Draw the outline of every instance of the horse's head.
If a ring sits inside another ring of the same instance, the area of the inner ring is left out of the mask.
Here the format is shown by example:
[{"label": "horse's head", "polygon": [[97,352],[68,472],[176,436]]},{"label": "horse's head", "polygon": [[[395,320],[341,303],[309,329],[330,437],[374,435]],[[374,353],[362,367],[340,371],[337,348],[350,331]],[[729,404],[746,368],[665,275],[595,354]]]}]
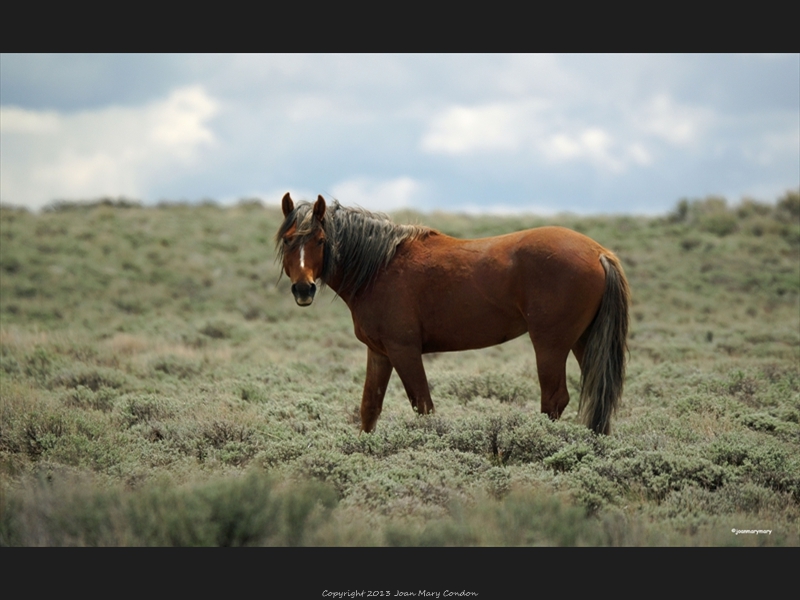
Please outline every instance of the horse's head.
[{"label": "horse's head", "polygon": [[[282,200],[282,210],[286,220],[280,231],[278,243],[282,245],[283,269],[291,282],[291,289],[298,306],[308,306],[312,304],[316,290],[316,283],[322,276],[325,262],[325,233],[322,225],[326,209],[325,199],[320,195],[314,205],[310,215],[300,215],[295,212],[294,202],[287,191]],[[289,223],[290,214],[295,218]]]}]

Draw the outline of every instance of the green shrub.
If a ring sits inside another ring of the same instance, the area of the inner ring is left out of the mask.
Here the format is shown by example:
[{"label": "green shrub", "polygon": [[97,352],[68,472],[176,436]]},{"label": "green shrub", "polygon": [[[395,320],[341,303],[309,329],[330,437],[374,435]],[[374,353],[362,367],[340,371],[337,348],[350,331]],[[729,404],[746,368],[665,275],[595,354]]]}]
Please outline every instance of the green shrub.
[{"label": "green shrub", "polygon": [[79,384],[71,387],[69,391],[62,396],[64,402],[67,406],[86,409],[100,410],[106,412],[111,411],[114,406],[114,402],[117,397],[117,393],[113,388],[105,387],[100,387],[96,389]]},{"label": "green shrub", "polygon": [[131,427],[136,424],[145,423],[170,417],[174,414],[174,409],[172,403],[168,400],[153,394],[146,394],[142,395],[130,395],[122,398],[122,405],[120,411],[120,415],[126,426]]},{"label": "green shrub", "polygon": [[125,495],[119,488],[98,489],[81,479],[60,475],[49,480],[42,478],[1,500],[4,504],[0,521],[0,545],[93,546],[206,546],[303,545],[312,532],[324,523],[327,514],[336,504],[335,494],[326,486],[314,482],[281,488],[268,476],[254,471],[242,477],[228,478],[197,485],[177,487],[164,482]]},{"label": "green shrub", "polygon": [[784,196],[778,199],[777,204],[778,217],[789,218],[794,225],[800,225],[800,190],[788,190]]},{"label": "green shrub", "polygon": [[199,374],[202,370],[202,365],[199,361],[189,358],[173,355],[160,356],[151,362],[151,367],[154,371],[162,373],[182,379],[190,378]]},{"label": "green shrub", "polygon": [[124,388],[128,385],[128,379],[125,374],[113,369],[98,367],[77,366],[66,370],[60,371],[51,378],[49,382],[49,387],[64,387],[74,389],[80,387],[84,387],[96,392],[103,388],[119,389]]}]

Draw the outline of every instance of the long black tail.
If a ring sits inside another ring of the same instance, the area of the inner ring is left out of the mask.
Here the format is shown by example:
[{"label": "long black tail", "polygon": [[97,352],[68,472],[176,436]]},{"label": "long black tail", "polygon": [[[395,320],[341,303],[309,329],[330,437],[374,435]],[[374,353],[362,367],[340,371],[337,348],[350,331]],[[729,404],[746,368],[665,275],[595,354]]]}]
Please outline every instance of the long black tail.
[{"label": "long black tail", "polygon": [[630,289],[622,267],[616,256],[610,253],[599,257],[606,273],[606,286],[598,312],[591,326],[583,355],[579,412],[584,423],[595,432],[606,434],[610,433],[610,424],[611,418],[617,407],[623,390],[626,366],[627,340],[629,321]]}]

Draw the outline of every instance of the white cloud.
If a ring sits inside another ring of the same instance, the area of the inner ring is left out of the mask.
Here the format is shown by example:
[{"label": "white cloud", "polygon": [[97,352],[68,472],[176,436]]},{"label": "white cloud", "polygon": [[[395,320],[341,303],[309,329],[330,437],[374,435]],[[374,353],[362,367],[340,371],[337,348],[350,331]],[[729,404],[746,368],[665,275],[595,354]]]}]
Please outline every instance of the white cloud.
[{"label": "white cloud", "polygon": [[485,205],[467,204],[457,209],[458,212],[476,216],[488,215],[505,217],[523,214],[541,216],[553,216],[564,212],[545,205],[535,205],[527,204],[522,207],[514,205],[500,204],[489,204]]},{"label": "white cloud", "polygon": [[58,114],[54,111],[34,111],[12,106],[10,107],[0,107],[0,132],[7,135],[15,133],[20,134],[46,134],[58,132],[59,124]]},{"label": "white cloud", "polygon": [[543,152],[552,160],[558,161],[586,157],[603,160],[609,160],[609,150],[613,143],[612,137],[607,132],[600,128],[595,127],[586,129],[575,135],[561,133],[551,136],[542,146]]},{"label": "white cloud", "polygon": [[513,151],[518,149],[520,144],[541,128],[538,121],[538,113],[546,107],[545,103],[534,101],[517,101],[519,102],[496,103],[480,106],[451,106],[433,118],[421,141],[421,148],[427,152],[455,155],[491,151]]},{"label": "white cloud", "polygon": [[748,144],[741,144],[741,154],[749,161],[763,167],[768,167],[786,160],[796,160],[800,146],[800,129],[788,123],[783,131],[774,131],[762,134],[759,138],[750,140]]},{"label": "white cloud", "polygon": [[654,97],[638,115],[634,117],[634,122],[640,131],[658,137],[676,146],[685,146],[696,142],[702,134],[713,124],[714,118],[712,111],[704,108],[678,104],[669,95],[659,94]]},{"label": "white cloud", "polygon": [[510,128],[512,116],[505,107],[495,106],[472,108],[457,106],[449,109],[433,121],[429,130],[422,139],[422,149],[431,152],[440,152],[448,154],[465,154],[476,150],[513,149],[518,143],[517,137]]},{"label": "white cloud", "polygon": [[629,157],[639,164],[647,164],[648,156],[645,149],[637,145],[626,152],[615,152],[617,144],[610,134],[601,128],[591,127],[572,135],[561,133],[553,135],[540,144],[541,152],[549,160],[555,162],[564,162],[572,160],[587,160],[599,168],[615,173],[621,173],[626,169]]},{"label": "white cloud", "polygon": [[420,195],[423,190],[423,185],[409,177],[402,177],[389,180],[381,180],[365,177],[359,177],[350,179],[334,184],[331,190],[331,195],[345,205],[351,206],[356,205],[367,209],[386,212],[414,206],[420,204]]},{"label": "white cloud", "polygon": [[139,107],[112,107],[75,113],[27,110],[11,106],[0,108],[0,130],[2,134],[0,198],[4,202],[36,209],[56,199],[91,199],[103,196],[125,196],[139,198],[146,196],[149,184],[156,179],[168,179],[179,175],[195,163],[202,147],[212,145],[215,138],[207,123],[219,110],[218,103],[198,85],[174,90],[167,98]]},{"label": "white cloud", "polygon": [[567,160],[577,158],[584,154],[584,150],[580,142],[565,134],[561,133],[551,136],[549,143],[543,144],[543,149],[548,156],[553,160],[557,161],[562,160]]},{"label": "white cloud", "polygon": [[169,97],[166,102],[158,103],[145,115],[149,126],[149,137],[155,144],[183,152],[191,151],[197,144],[213,142],[215,137],[205,124],[217,111],[217,103],[206,94],[200,86],[175,90]]},{"label": "white cloud", "polygon": [[617,174],[624,172],[631,164],[645,166],[653,163],[653,157],[641,142],[619,140],[604,127],[585,125],[577,119],[570,119],[567,113],[542,100],[523,100],[470,107],[452,106],[430,120],[428,129],[421,139],[420,145],[423,151],[457,157],[482,153],[528,153],[531,159],[546,163],[589,162],[599,170]]},{"label": "white cloud", "polygon": [[653,158],[650,152],[640,143],[631,143],[627,149],[627,155],[631,161],[641,166],[647,166],[653,163]]}]

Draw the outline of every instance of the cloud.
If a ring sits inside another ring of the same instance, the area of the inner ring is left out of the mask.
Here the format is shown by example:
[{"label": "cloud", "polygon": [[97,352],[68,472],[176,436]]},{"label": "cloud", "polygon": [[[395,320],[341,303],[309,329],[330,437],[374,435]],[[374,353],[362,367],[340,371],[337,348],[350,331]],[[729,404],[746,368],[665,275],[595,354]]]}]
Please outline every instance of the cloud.
[{"label": "cloud", "polygon": [[426,152],[459,155],[477,152],[502,151],[516,151],[521,143],[539,131],[538,115],[547,105],[536,101],[517,101],[519,102],[496,103],[480,106],[452,106],[433,117],[421,141],[421,149]]},{"label": "cloud", "polygon": [[475,216],[486,215],[501,216],[505,217],[523,214],[542,216],[553,216],[563,212],[550,206],[539,204],[525,204],[523,208],[518,205],[499,204],[492,203],[484,205],[467,204],[454,209],[457,212]]},{"label": "cloud", "polygon": [[685,146],[696,142],[699,138],[714,122],[713,111],[704,108],[696,107],[676,103],[668,94],[659,94],[652,98],[638,115],[634,117],[634,123],[641,132],[660,138],[675,146]]},{"label": "cloud", "polygon": [[56,133],[59,128],[59,115],[54,111],[36,111],[28,110],[11,106],[13,107],[0,107],[0,131],[4,134],[49,134]]},{"label": "cloud", "polygon": [[617,139],[606,127],[585,124],[581,119],[571,118],[569,112],[556,109],[552,103],[542,100],[523,100],[469,107],[452,106],[433,117],[420,142],[421,149],[427,153],[442,154],[457,158],[470,155],[496,153],[527,155],[533,160],[545,165],[555,163],[588,162],[599,170],[616,174],[623,173],[630,165],[647,166],[653,162],[653,157],[642,141]]},{"label": "cloud", "polygon": [[212,198],[227,202],[254,196],[277,203],[288,188],[297,199],[336,194],[345,203],[362,203],[382,210],[410,204],[415,208],[460,210],[463,205],[490,206],[499,198],[504,207],[545,205],[572,210],[637,210],[644,201],[668,211],[677,198],[771,186],[797,187],[800,128],[798,113],[798,54],[772,57],[727,55],[423,55],[262,55],[3,55],[0,201],[37,207],[52,200],[126,195],[144,200]]},{"label": "cloud", "polygon": [[577,160],[584,160],[589,162],[599,169],[615,174],[620,174],[626,171],[630,165],[647,166],[653,162],[653,157],[643,144],[638,142],[619,142],[607,131],[598,127],[590,127],[574,134],[562,133],[555,134],[539,143],[541,154],[546,157],[549,162],[560,163]]},{"label": "cloud", "polygon": [[174,91],[165,102],[156,104],[154,108],[147,113],[146,118],[150,128],[149,137],[157,146],[190,153],[197,144],[213,142],[214,136],[204,123],[217,112],[217,103],[205,94],[202,88],[198,86]]},{"label": "cloud", "polygon": [[153,181],[181,176],[197,162],[201,148],[214,145],[215,137],[207,122],[219,111],[219,104],[198,85],[173,90],[166,98],[138,107],[111,107],[74,113],[28,110],[14,106],[0,107],[0,165],[3,175],[0,184],[0,200],[8,203],[37,209],[56,199],[91,199],[103,196],[124,196],[146,199],[148,187]]},{"label": "cloud", "polygon": [[557,162],[586,158],[615,172],[623,170],[624,166],[623,162],[611,156],[611,149],[614,143],[610,134],[598,127],[593,127],[584,130],[576,135],[572,136],[567,134],[561,133],[551,136],[548,140],[541,144],[542,152],[551,160]]},{"label": "cloud", "polygon": [[382,180],[366,177],[357,177],[334,184],[331,190],[331,195],[345,205],[351,206],[355,205],[372,210],[385,211],[391,211],[420,205],[420,196],[424,189],[422,184],[409,177],[403,177],[387,180]]},{"label": "cloud", "polygon": [[[783,130],[775,130],[764,133],[757,137],[755,136],[747,143],[740,146],[742,156],[748,161],[762,167],[768,167],[785,162],[793,161],[796,168],[800,145],[800,128],[787,122]],[[795,115],[794,120],[798,120]]]}]

